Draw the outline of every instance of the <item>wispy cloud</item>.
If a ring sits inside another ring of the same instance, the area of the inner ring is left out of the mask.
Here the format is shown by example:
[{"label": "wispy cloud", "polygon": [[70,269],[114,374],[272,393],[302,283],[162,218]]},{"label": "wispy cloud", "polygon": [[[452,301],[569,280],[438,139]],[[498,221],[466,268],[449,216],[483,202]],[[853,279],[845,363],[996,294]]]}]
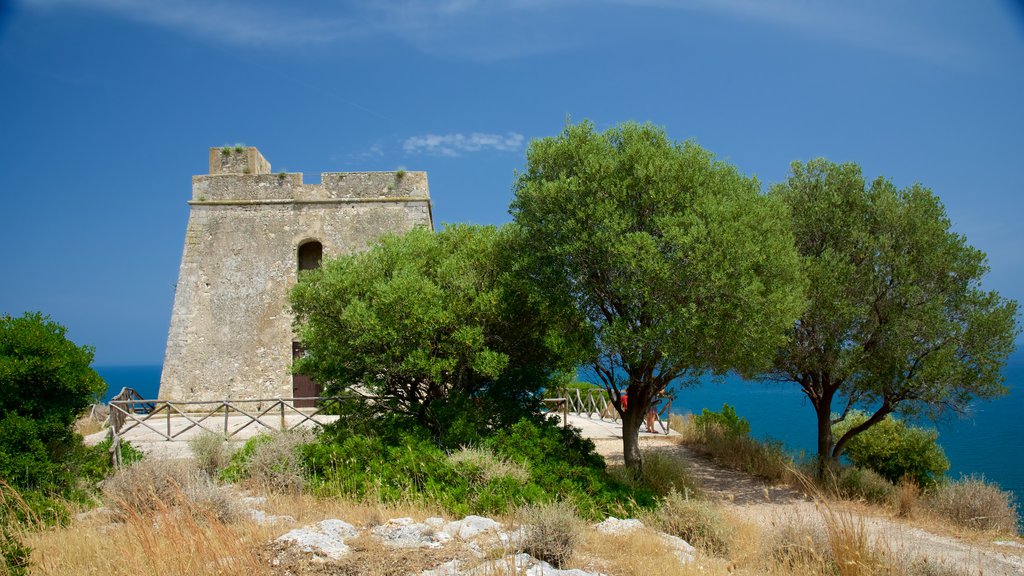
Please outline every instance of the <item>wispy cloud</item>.
[{"label": "wispy cloud", "polygon": [[231,0],[25,0],[26,5],[40,9],[80,8],[106,12],[119,17],[173,30],[214,42],[241,45],[291,45],[332,43],[363,36],[365,29],[349,19],[336,15],[324,17],[310,17],[297,10],[290,11],[259,4]]},{"label": "wispy cloud", "polygon": [[705,12],[815,37],[823,42],[838,43],[927,60],[944,59],[964,50],[946,29],[929,20],[929,12],[911,8],[905,0],[869,4],[824,2],[805,0],[603,0],[594,3],[581,0],[509,0],[501,2],[478,0],[377,0],[373,2],[317,2],[314,17],[309,7],[235,0],[23,0],[28,6],[38,8],[74,7],[104,11],[128,19],[175,30],[210,41],[240,45],[273,45],[336,44],[363,38],[395,38],[426,53],[462,59],[490,61],[547,53],[583,44],[609,31],[577,25],[598,7],[655,10],[664,18],[680,12]]},{"label": "wispy cloud", "polygon": [[409,137],[403,141],[402,145],[404,152],[412,154],[424,154],[451,157],[456,157],[466,153],[478,152],[487,150],[506,151],[517,151],[522,148],[524,141],[524,135],[514,132],[503,134],[474,133],[467,135],[456,133],[439,135],[433,134]]}]

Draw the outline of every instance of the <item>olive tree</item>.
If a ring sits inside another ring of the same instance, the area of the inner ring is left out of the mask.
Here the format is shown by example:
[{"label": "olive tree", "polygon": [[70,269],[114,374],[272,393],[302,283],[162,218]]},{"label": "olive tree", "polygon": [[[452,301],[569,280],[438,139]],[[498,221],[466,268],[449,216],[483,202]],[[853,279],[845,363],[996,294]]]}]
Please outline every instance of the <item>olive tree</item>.
[{"label": "olive tree", "polygon": [[[987,268],[985,255],[952,230],[942,203],[928,188],[918,185],[900,189],[881,177],[867,185],[857,164],[836,164],[821,159],[793,164],[787,181],[771,188],[770,195],[788,205],[797,246],[809,284],[807,309],[793,327],[789,345],[781,348],[767,379],[795,383],[804,392],[817,416],[818,476],[838,460],[849,440],[894,413],[938,415],[945,411],[963,411],[971,400],[989,398],[1003,393],[1001,370],[1018,334],[1015,303],[979,286]],[[835,439],[832,428],[859,406],[868,415]]]},{"label": "olive tree", "polygon": [[[623,444],[625,463],[637,470],[641,463],[637,434],[648,405],[672,383],[688,383],[703,373],[736,370],[745,374],[768,364],[803,305],[799,266],[783,205],[760,194],[758,181],[744,176],[694,143],[675,144],[656,126],[627,123],[599,134],[589,122],[567,126],[560,135],[530,142],[525,171],[517,176],[511,212],[527,238],[531,278],[548,293],[568,295],[580,319],[594,335],[587,363],[609,392],[623,420]],[[628,408],[622,409],[621,392],[628,392]]]},{"label": "olive tree", "polygon": [[579,358],[583,341],[579,327],[566,324],[570,316],[523,281],[517,265],[519,236],[514,226],[496,227],[456,225],[435,233],[419,227],[403,235],[387,235],[366,252],[326,260],[321,269],[304,274],[290,295],[298,330],[307,352],[296,368],[325,384],[325,394],[336,395],[358,387],[382,398],[358,407],[365,415],[373,411],[405,414],[430,431],[442,443],[461,443],[537,411],[537,393],[557,371],[570,369]]}]

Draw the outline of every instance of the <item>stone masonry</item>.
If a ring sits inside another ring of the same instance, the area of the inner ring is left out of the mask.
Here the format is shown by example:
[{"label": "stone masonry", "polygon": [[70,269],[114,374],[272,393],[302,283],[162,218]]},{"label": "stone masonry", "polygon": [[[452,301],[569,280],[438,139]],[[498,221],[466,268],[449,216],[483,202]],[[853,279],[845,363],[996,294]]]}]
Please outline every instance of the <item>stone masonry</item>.
[{"label": "stone masonry", "polygon": [[190,210],[158,398],[170,400],[212,400],[293,397],[291,368],[294,337],[287,292],[297,282],[299,249],[309,242],[320,242],[324,258],[361,251],[384,233],[399,233],[417,226],[433,227],[426,172],[381,172],[323,173],[320,184],[304,184],[302,173],[272,173],[270,165],[255,147],[210,148],[210,174],[193,176]]}]

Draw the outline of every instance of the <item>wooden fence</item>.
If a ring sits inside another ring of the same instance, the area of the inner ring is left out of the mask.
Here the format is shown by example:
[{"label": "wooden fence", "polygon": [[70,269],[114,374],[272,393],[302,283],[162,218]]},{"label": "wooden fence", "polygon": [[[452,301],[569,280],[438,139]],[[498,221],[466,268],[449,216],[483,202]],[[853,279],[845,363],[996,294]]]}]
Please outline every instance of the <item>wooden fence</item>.
[{"label": "wooden fence", "polygon": [[[109,402],[109,419],[113,440],[111,448],[115,465],[121,465],[120,443],[127,432],[140,427],[147,429],[167,441],[184,440],[183,435],[196,428],[221,435],[228,439],[234,437],[251,426],[264,428],[269,431],[285,431],[297,428],[308,422],[320,427],[324,424],[315,418],[330,404],[357,396],[194,401],[146,400],[131,388],[125,388]],[[296,401],[316,401],[316,407],[309,409],[299,409],[294,406]],[[298,417],[289,423],[287,416]]]},{"label": "wooden fence", "polygon": [[[610,399],[608,391],[603,388],[591,388],[583,389],[559,389],[560,396],[566,400],[566,409],[568,413],[592,418],[596,416],[598,419],[616,422],[620,421],[620,416]],[[668,425],[672,399],[668,396],[663,396],[655,399],[656,426],[660,426],[663,433],[668,435],[669,431]]]}]

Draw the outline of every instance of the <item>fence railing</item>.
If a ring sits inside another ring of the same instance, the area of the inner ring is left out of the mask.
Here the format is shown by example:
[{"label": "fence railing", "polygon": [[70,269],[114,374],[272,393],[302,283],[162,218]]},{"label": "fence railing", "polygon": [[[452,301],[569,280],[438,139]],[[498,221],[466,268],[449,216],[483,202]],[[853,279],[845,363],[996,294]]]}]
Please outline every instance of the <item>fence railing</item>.
[{"label": "fence railing", "polygon": [[[615,422],[620,422],[620,415],[610,399],[608,391],[602,388],[571,389],[560,389],[556,392],[562,397],[566,399],[567,413],[593,418]],[[660,427],[664,435],[669,433],[669,420],[672,398],[668,396],[660,396],[654,400],[655,414],[655,425]]]},{"label": "fence railing", "polygon": [[[276,398],[229,400],[189,401],[150,400],[142,398],[134,389],[125,388],[109,402],[109,420],[113,440],[111,448],[115,465],[120,466],[121,462],[120,448],[123,437],[135,428],[144,428],[167,441],[182,440],[186,433],[196,428],[221,435],[229,439],[251,427],[261,427],[269,431],[283,431],[295,429],[307,423],[320,427],[324,423],[315,419],[327,406],[335,402],[353,398],[348,396],[339,397]],[[316,404],[311,408],[296,408],[295,402],[308,402]]]}]

